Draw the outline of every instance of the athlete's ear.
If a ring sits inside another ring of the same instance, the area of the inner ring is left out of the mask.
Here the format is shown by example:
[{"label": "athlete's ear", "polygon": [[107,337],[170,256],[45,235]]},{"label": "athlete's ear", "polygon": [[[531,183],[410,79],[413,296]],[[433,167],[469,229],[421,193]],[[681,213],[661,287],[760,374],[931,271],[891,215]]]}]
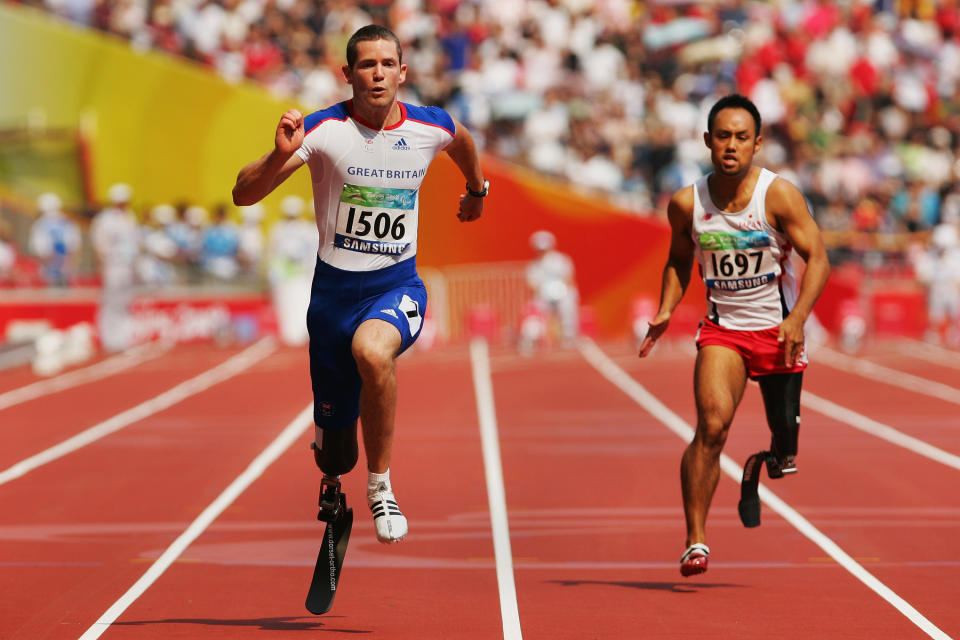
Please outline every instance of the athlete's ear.
[{"label": "athlete's ear", "polygon": [[401,64],[400,67],[400,72],[398,82],[398,84],[402,84],[405,80],[407,69],[407,65],[405,64]]},{"label": "athlete's ear", "polygon": [[352,68],[348,65],[342,65],[341,70],[346,82],[352,85]]},{"label": "athlete's ear", "polygon": [[710,132],[706,131],[703,134],[703,140],[705,144],[708,148],[712,148],[711,145],[711,136]]},{"label": "athlete's ear", "polygon": [[754,153],[758,152],[761,146],[763,141],[763,137],[762,135],[758,135],[755,140],[754,149]]}]

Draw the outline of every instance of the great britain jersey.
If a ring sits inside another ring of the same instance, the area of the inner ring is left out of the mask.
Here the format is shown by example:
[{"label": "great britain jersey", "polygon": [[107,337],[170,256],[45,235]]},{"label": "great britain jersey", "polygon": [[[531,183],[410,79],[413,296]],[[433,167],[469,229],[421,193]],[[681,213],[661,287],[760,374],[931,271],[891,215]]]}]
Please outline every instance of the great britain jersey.
[{"label": "great britain jersey", "polygon": [[762,168],[749,203],[743,210],[733,213],[723,211],[714,205],[708,189],[708,174],[694,184],[694,204],[692,230],[696,258],[706,286],[707,318],[723,327],[738,330],[760,330],[778,326],[789,313],[796,301],[796,282],[791,265],[792,247],[787,237],[769,224],[765,209],[765,201],[768,188],[778,175]]},{"label": "great britain jersey", "polygon": [[416,253],[419,216],[420,188],[432,159],[453,140],[455,129],[453,119],[440,107],[421,107],[398,102],[401,114],[399,122],[385,129],[375,128],[358,119],[352,112],[350,100],[306,116],[304,120],[305,138],[297,153],[310,168],[319,238],[319,259],[336,268],[351,271],[370,271],[384,268],[414,257]]}]

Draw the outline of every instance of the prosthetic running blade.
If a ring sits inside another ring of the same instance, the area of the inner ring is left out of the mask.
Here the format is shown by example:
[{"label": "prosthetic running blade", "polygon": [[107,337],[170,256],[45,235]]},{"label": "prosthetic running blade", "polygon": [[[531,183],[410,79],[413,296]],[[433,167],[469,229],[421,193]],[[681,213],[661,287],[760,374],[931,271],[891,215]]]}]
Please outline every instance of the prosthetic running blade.
[{"label": "prosthetic running blade", "polygon": [[307,609],[315,615],[322,615],[330,610],[340,582],[340,576],[354,519],[352,509],[346,506],[345,494],[336,492],[337,508],[331,511],[326,509],[325,498],[332,497],[321,492],[321,509],[317,519],[327,520],[323,538],[323,546],[319,552],[305,604]]}]

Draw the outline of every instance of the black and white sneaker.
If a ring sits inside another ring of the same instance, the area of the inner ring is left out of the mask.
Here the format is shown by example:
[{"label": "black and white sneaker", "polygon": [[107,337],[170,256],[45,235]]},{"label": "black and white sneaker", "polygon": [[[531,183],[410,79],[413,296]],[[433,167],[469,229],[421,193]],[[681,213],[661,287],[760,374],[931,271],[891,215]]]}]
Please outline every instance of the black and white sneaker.
[{"label": "black and white sneaker", "polygon": [[368,505],[373,515],[377,538],[381,543],[388,544],[399,542],[405,537],[408,531],[408,521],[399,508],[394,495],[390,487],[382,482],[372,489],[368,489],[367,499]]}]

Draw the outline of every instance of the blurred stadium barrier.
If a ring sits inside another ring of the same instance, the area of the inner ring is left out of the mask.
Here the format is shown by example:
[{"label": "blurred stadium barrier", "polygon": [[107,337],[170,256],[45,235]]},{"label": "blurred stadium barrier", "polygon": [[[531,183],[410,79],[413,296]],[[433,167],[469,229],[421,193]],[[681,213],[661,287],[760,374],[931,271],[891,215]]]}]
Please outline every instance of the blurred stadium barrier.
[{"label": "blurred stadium barrier", "polygon": [[529,292],[525,277],[526,263],[521,260],[491,263],[453,265],[442,268],[420,268],[420,274],[428,290],[429,299],[428,316],[436,323],[438,336],[442,342],[457,341],[476,333],[491,338],[509,339],[516,334],[521,315],[529,299]]}]

